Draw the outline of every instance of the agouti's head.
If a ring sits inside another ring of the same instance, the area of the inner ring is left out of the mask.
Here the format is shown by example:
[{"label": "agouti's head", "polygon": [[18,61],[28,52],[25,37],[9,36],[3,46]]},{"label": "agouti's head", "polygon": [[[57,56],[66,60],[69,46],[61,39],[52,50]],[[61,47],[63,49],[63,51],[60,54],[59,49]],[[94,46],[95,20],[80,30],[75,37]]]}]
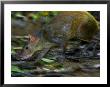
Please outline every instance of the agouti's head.
[{"label": "agouti's head", "polygon": [[25,60],[30,58],[30,56],[31,58],[34,52],[35,52],[36,48],[37,45],[40,40],[40,37],[39,36],[41,36],[40,33],[37,32],[38,36],[34,35],[29,34],[29,39],[27,43],[25,45],[21,51],[19,55],[20,59],[21,60]]}]

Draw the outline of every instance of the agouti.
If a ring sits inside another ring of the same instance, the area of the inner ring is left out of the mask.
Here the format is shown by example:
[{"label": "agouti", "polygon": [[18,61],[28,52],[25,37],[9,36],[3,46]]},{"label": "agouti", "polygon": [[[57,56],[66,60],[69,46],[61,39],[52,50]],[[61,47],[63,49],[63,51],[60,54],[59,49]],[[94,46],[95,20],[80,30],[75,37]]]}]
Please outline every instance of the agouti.
[{"label": "agouti", "polygon": [[48,25],[47,25],[42,29],[36,30],[36,32],[33,32],[35,33],[29,35],[30,38],[27,45],[24,47],[20,55],[21,58],[19,59],[27,59],[31,57],[34,53],[36,50],[36,46],[38,45],[37,43],[43,38],[48,41],[56,44],[61,47],[62,47],[63,51],[64,51],[65,48],[68,43],[69,40],[73,38],[79,39],[82,40],[87,41],[89,42],[94,36],[99,29],[99,26],[97,21],[89,12],[83,11],[61,11],[58,15],[53,18]]}]

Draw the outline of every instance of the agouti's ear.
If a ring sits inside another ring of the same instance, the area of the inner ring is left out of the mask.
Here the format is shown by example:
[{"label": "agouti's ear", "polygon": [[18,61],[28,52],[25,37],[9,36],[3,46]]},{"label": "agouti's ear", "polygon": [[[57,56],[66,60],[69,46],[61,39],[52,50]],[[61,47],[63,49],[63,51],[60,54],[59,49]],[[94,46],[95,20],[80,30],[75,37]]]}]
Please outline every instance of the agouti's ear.
[{"label": "agouti's ear", "polygon": [[32,43],[36,42],[38,39],[36,36],[29,34],[28,33],[29,38],[29,42]]}]

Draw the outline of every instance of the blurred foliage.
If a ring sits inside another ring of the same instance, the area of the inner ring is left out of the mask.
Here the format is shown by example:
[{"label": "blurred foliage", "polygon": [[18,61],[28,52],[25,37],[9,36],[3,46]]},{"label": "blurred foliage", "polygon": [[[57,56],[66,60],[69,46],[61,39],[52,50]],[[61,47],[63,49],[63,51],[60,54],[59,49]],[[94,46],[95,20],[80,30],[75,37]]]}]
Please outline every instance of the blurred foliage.
[{"label": "blurred foliage", "polygon": [[14,72],[23,72],[23,71],[19,69],[19,67],[12,65],[11,67],[11,71]]},{"label": "blurred foliage", "polygon": [[27,21],[28,20],[32,20],[30,21],[34,22],[41,20],[39,21],[45,21],[45,23],[48,23],[51,19],[53,17],[59,13],[58,11],[24,11],[26,12],[22,11],[14,11],[11,13],[11,17],[14,19],[19,19]]}]

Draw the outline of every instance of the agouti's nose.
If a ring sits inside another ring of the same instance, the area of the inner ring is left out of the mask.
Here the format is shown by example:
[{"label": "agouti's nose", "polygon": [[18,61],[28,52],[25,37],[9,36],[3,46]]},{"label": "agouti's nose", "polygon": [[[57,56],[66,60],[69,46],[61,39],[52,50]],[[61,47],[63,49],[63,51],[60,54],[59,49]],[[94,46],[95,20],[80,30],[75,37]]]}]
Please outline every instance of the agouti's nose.
[{"label": "agouti's nose", "polygon": [[32,56],[28,55],[25,54],[21,51],[22,52],[18,52],[17,57],[18,55],[18,60],[25,60],[31,57]]},{"label": "agouti's nose", "polygon": [[30,58],[32,56],[30,55],[21,55],[19,56],[20,60],[26,60]]}]

